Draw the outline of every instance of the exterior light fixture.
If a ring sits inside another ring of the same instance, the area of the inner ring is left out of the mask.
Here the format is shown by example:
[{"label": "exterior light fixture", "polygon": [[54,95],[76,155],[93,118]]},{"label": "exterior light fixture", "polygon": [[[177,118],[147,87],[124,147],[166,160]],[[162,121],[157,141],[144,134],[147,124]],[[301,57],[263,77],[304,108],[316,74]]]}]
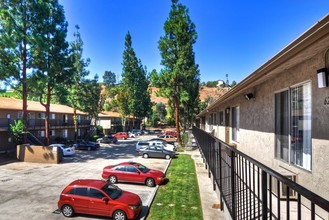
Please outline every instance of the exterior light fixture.
[{"label": "exterior light fixture", "polygon": [[244,97],[246,100],[256,99],[255,98],[255,97],[253,93],[247,93],[249,94],[245,94]]},{"label": "exterior light fixture", "polygon": [[328,81],[327,70],[328,69],[325,68],[317,70],[317,76],[318,84],[318,88],[324,88],[328,86]]}]

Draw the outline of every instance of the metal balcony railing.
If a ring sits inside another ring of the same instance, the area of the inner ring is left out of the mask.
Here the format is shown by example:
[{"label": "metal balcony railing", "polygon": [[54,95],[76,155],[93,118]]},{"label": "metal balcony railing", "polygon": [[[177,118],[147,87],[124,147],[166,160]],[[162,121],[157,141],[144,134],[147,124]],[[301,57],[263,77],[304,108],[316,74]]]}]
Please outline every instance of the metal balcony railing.
[{"label": "metal balcony railing", "polygon": [[[73,127],[74,127],[74,120],[51,119],[49,121],[50,125],[50,128]],[[45,119],[28,119],[27,123],[27,127],[29,130],[44,129],[45,123]],[[14,123],[14,119],[0,118],[0,129],[10,130],[9,129],[10,127],[11,126],[9,125]],[[79,120],[78,123],[79,126],[90,126],[91,122],[91,120]]]},{"label": "metal balcony railing", "polygon": [[196,127],[193,127],[193,134],[197,142],[200,149],[210,176],[213,175],[214,186],[214,190],[219,186],[220,196],[220,202],[225,204],[233,220],[238,219],[303,219],[307,220],[322,219],[329,219],[329,201],[312,192],[288,178],[257,161],[223,142],[212,135]]}]

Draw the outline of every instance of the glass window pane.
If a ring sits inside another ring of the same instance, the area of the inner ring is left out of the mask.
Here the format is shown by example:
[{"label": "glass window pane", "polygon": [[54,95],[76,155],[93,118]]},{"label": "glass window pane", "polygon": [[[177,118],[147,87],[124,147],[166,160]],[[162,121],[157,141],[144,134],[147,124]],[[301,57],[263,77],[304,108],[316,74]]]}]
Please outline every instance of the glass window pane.
[{"label": "glass window pane", "polygon": [[288,162],[289,162],[289,101],[288,90],[283,92],[275,94],[275,157],[282,159]]},{"label": "glass window pane", "polygon": [[311,168],[311,114],[311,89],[310,82],[301,86],[297,87],[291,89],[291,162],[304,168],[310,170]]}]

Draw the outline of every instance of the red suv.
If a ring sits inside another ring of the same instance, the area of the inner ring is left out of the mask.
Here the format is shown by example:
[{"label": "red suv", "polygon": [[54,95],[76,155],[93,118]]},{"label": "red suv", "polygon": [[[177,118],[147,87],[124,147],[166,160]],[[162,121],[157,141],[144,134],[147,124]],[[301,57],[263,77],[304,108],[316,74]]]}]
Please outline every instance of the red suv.
[{"label": "red suv", "polygon": [[58,207],[65,217],[70,217],[77,213],[112,217],[115,220],[119,220],[134,219],[138,217],[142,208],[142,202],[139,196],[130,192],[121,190],[120,188],[110,183],[103,180],[82,179],[71,182],[61,193],[58,203]]},{"label": "red suv", "polygon": [[143,165],[139,163],[130,161],[132,162],[123,162],[116,165],[110,165],[103,168],[103,170],[102,177],[112,183],[121,182],[129,182],[142,183],[150,187],[161,184],[165,181],[166,177],[164,173],[158,170],[150,169]]}]

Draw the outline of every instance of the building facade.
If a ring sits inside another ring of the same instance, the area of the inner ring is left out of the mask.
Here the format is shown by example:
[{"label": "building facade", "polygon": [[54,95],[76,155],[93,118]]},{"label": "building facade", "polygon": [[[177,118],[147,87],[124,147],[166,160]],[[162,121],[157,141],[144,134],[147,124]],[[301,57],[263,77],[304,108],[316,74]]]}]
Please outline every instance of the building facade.
[{"label": "building facade", "polygon": [[[22,118],[22,100],[11,98],[0,97],[0,151],[16,150],[16,144],[10,132],[10,125],[14,124],[17,120]],[[50,140],[52,144],[58,141],[73,140],[75,135],[73,115],[73,108],[63,105],[51,104],[50,109]],[[28,101],[27,111],[28,109],[27,131],[43,143],[45,142],[45,108],[39,102]],[[87,114],[77,110],[78,126],[77,134],[79,138],[85,137],[88,133],[90,129],[90,120]]]},{"label": "building facade", "polygon": [[327,15],[268,61],[199,114],[196,123],[198,127],[212,134],[225,142],[235,146],[244,153],[292,179],[301,185],[328,200],[329,200],[329,91],[328,82],[329,54],[329,15]]}]

